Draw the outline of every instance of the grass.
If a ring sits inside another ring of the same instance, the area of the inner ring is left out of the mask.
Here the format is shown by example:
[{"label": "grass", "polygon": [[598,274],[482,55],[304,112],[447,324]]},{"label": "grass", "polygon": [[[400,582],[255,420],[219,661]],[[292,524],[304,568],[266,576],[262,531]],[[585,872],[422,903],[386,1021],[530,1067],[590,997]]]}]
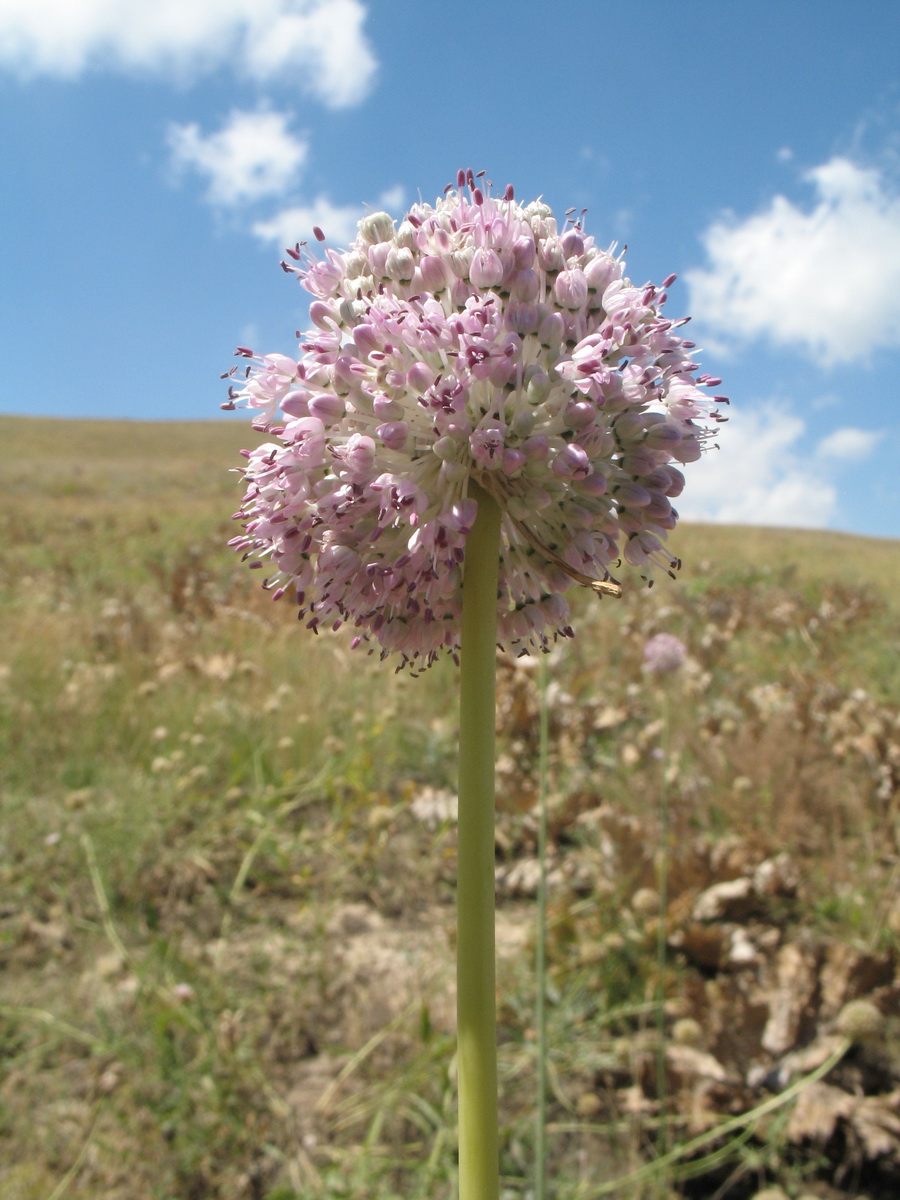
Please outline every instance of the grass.
[{"label": "grass", "polygon": [[[455,826],[426,812],[428,797],[455,786],[455,670],[446,662],[414,681],[349,650],[340,636],[313,638],[225,549],[241,485],[229,471],[250,436],[243,424],[56,421],[0,417],[0,843],[0,1196],[7,1200],[113,1200],[452,1197],[455,1174],[452,980]],[[900,698],[898,543],[826,533],[685,526],[673,548],[686,560],[681,579],[615,602],[578,597],[577,638],[550,656],[548,979],[549,1196],[582,1200],[653,1161],[662,1121],[675,1151],[694,1137],[677,1086],[666,1114],[656,1108],[658,994],[665,993],[667,1028],[686,1014],[719,1031],[706,1047],[724,1062],[742,1039],[758,1053],[759,1012],[738,996],[733,975],[700,968],[687,952],[671,950],[660,982],[658,927],[631,899],[658,884],[660,770],[668,772],[670,930],[731,853],[731,878],[785,848],[798,864],[802,884],[754,919],[787,944],[847,947],[874,977],[893,957],[900,918],[896,808]],[[534,1140],[533,885],[539,762],[537,674],[525,663],[501,666],[499,829],[502,1164],[506,1200],[529,1196]],[[845,1179],[839,1147],[799,1147],[773,1119],[688,1180],[678,1159],[662,1180],[645,1172],[617,1196],[750,1196],[762,1179],[799,1190]],[[667,734],[661,694],[641,670],[642,645],[662,629],[687,643],[691,659],[670,696]],[[889,1154],[862,1181],[871,1196],[895,1194],[896,1164]],[[731,1092],[718,1098],[722,1116],[746,1111]]]}]

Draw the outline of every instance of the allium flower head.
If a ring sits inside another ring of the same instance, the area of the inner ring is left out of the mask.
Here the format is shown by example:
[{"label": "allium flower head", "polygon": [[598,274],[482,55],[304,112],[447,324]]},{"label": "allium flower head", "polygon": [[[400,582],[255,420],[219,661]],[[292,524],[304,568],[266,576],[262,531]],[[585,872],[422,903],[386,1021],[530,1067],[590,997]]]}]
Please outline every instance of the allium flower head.
[{"label": "allium flower head", "polygon": [[671,572],[677,565],[663,545],[678,516],[671,503],[684,487],[680,465],[697,459],[710,430],[696,422],[721,420],[708,389],[721,381],[696,374],[693,346],[661,312],[672,277],[659,286],[635,287],[624,275],[622,258],[597,246],[570,214],[562,229],[541,200],[521,207],[510,188],[498,199],[468,172],[433,205],[416,203],[398,225],[385,212],[367,214],[351,247],[343,253],[324,246],[320,258],[298,244],[284,265],[314,297],[298,358],[237,350],[249,362],[226,407],[241,403],[257,411],[254,426],[278,439],[247,452],[246,493],[239,514],[246,531],[233,542],[257,566],[269,566],[268,584],[278,596],[292,590],[309,627],[352,625],[356,643],[373,643],[420,667],[458,648],[463,551],[476,514],[478,487],[493,496],[503,513],[498,619],[501,644],[520,654],[571,633],[565,592],[575,581],[615,595],[621,590],[609,573],[624,558],[650,580],[654,568]]},{"label": "allium flower head", "polygon": [[683,642],[675,636],[667,633],[659,633],[650,638],[644,646],[644,664],[647,671],[654,674],[664,674],[671,673],[679,669],[685,662],[687,655],[687,650]]}]

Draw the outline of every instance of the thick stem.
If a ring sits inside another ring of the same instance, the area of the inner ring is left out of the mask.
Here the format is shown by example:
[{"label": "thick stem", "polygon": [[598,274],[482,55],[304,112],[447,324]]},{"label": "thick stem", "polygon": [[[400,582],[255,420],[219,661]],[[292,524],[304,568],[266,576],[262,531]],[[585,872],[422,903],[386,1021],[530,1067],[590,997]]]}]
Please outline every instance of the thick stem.
[{"label": "thick stem", "polygon": [[473,490],[479,510],[465,550],[461,638],[457,932],[457,1005],[459,1128],[459,1200],[499,1200],[499,1176],[496,1037],[494,847],[495,663],[500,535],[500,511],[495,501],[480,489]]},{"label": "thick stem", "polygon": [[535,1200],[546,1200],[547,1174],[547,1023],[546,1000],[547,870],[549,715],[548,694],[548,675],[545,657],[541,656],[539,673],[540,705],[539,732],[539,797],[538,858],[540,869],[538,885],[538,904],[536,958],[536,1022],[537,1028],[536,1051],[537,1055],[536,1070],[537,1092],[535,1146]]}]

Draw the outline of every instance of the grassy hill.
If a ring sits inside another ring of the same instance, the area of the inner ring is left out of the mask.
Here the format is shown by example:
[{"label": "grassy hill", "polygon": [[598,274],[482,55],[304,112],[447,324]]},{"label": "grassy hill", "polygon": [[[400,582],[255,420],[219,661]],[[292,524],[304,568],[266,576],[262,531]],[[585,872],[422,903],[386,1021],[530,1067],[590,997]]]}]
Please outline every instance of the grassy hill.
[{"label": "grassy hill", "polygon": [[[255,436],[242,423],[69,421],[0,417],[0,1056],[0,1195],[6,1200],[175,1198],[451,1197],[453,1189],[452,935],[454,874],[455,673],[447,662],[414,681],[349,650],[340,636],[312,638],[285,603],[274,604],[225,546],[241,492],[238,450]],[[900,542],[818,532],[685,525],[671,544],[685,562],[680,578],[614,602],[579,596],[575,639],[549,655],[551,1157],[557,1200],[672,1195],[750,1197],[768,1180],[795,1196],[895,1196],[900,1175],[897,788],[900,771]],[[504,1184],[507,1198],[528,1196],[533,1133],[533,942],[539,671],[530,661],[500,663],[497,847]],[[845,1005],[862,1001],[877,1025],[875,1041],[852,1036],[828,1074],[743,1127],[740,1115],[773,1100],[840,1050]],[[644,642],[657,631],[676,633],[690,649],[687,666],[664,687],[641,670]]]}]

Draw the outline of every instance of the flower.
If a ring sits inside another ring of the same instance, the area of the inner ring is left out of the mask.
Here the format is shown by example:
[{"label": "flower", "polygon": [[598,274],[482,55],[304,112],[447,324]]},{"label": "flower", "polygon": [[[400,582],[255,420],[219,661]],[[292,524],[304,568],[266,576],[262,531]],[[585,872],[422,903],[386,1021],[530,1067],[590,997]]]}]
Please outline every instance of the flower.
[{"label": "flower", "polygon": [[664,674],[676,671],[683,665],[687,656],[687,650],[683,642],[675,636],[667,633],[659,633],[650,638],[644,646],[644,663],[646,671],[656,674]]},{"label": "flower", "polygon": [[623,258],[599,247],[571,215],[561,230],[545,203],[517,204],[511,187],[498,199],[469,170],[433,205],[416,203],[397,226],[386,212],[368,213],[347,252],[324,247],[320,258],[298,243],[283,266],[311,293],[310,320],[298,358],[237,349],[246,362],[242,382],[232,384],[226,409],[239,403],[255,410],[254,427],[278,439],[245,452],[247,491],[238,514],[245,531],[232,542],[255,567],[269,567],[266,585],[278,596],[292,590],[308,628],[353,626],[354,644],[367,643],[418,667],[458,648],[464,547],[476,514],[478,488],[495,498],[503,514],[498,615],[499,641],[513,652],[525,653],[572,634],[565,592],[574,581],[614,595],[622,591],[609,572],[623,558],[651,581],[654,568],[672,572],[679,565],[664,548],[678,515],[670,502],[683,490],[680,465],[697,459],[711,430],[697,420],[722,421],[708,390],[722,381],[696,374],[693,346],[661,312],[673,275],[660,286],[635,287],[624,275]]}]

